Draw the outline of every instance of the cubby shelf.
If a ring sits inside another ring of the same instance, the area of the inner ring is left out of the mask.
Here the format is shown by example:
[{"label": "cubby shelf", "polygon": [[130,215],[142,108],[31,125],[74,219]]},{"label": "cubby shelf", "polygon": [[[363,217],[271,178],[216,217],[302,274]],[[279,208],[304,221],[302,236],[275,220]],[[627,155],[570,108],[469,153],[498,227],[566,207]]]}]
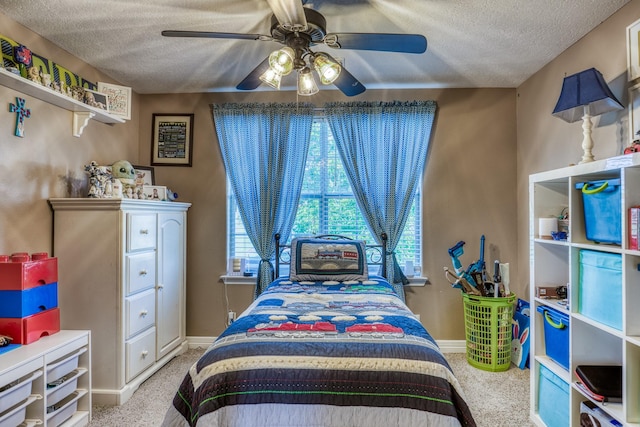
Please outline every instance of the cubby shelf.
[{"label": "cubby shelf", "polygon": [[92,107],[65,95],[57,92],[47,87],[40,85],[4,69],[0,68],[0,85],[2,85],[22,93],[67,110],[73,112],[73,127],[72,131],[74,136],[79,137],[91,118],[103,123],[109,124],[124,123],[125,120],[98,108]]},{"label": "cubby shelf", "polygon": [[[580,427],[580,403],[591,399],[577,387],[576,366],[583,364],[623,365],[623,403],[593,403],[626,426],[640,426],[640,330],[640,313],[636,308],[640,303],[640,251],[628,249],[628,231],[627,214],[629,207],[640,204],[640,153],[637,153],[535,174],[529,177],[530,261],[531,341],[531,419],[537,425],[546,426],[540,414],[540,379],[541,367],[545,367],[566,384],[568,399],[569,426]],[[603,324],[579,312],[580,253],[584,249],[622,257],[622,306],[608,309],[620,310],[622,314],[622,327],[618,329]],[[588,240],[585,231],[584,206],[581,192],[576,189],[576,183],[603,179],[620,179],[621,187],[620,204],[621,244],[598,244]],[[551,307],[569,315],[569,369],[565,369],[546,355],[543,317],[536,311],[539,306]],[[538,237],[538,218],[559,215],[564,208],[569,208],[569,235],[566,241],[545,240]],[[536,287],[568,285],[568,307],[562,306],[553,300],[542,299],[536,296]]]}]

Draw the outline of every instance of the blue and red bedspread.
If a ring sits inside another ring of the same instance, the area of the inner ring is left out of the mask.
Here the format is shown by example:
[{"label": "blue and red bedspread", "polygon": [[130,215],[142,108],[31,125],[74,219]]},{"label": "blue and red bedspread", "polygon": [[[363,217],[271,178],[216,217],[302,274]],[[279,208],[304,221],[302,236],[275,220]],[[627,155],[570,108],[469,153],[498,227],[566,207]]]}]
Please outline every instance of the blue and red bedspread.
[{"label": "blue and red bedspread", "polygon": [[283,279],[276,280],[211,346],[186,375],[165,417],[164,426],[275,427],[303,427],[476,426],[456,379],[434,340],[384,279],[373,277],[365,282],[293,282]]}]

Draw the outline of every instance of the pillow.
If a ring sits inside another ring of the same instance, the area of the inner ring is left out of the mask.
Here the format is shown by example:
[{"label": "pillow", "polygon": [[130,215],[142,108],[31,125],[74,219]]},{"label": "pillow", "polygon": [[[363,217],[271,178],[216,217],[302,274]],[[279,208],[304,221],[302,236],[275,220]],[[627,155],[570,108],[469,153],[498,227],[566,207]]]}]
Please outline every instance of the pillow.
[{"label": "pillow", "polygon": [[364,241],[348,240],[338,240],[315,238],[296,238],[292,240],[291,247],[290,280],[295,281],[318,281],[333,280],[337,281],[356,280],[368,280],[368,272]]}]

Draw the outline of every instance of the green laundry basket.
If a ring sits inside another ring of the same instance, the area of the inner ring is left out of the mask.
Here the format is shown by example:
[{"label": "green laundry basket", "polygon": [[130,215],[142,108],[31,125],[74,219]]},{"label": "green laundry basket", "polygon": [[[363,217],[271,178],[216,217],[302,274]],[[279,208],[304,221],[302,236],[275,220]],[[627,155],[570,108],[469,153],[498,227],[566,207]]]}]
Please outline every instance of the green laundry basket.
[{"label": "green laundry basket", "polygon": [[511,363],[511,347],[512,323],[514,304],[516,298],[515,294],[502,298],[482,297],[463,293],[463,300],[465,323],[466,347],[466,356],[469,364],[483,370],[495,372],[508,370]]}]

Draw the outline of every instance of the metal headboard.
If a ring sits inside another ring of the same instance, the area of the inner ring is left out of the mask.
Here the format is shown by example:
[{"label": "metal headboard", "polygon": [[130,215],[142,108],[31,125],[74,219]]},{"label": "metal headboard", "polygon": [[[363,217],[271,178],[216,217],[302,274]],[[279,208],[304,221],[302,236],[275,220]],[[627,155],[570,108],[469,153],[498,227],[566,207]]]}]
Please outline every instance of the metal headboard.
[{"label": "metal headboard", "polygon": [[[369,265],[377,265],[382,266],[382,276],[386,278],[387,276],[386,256],[387,250],[387,237],[386,233],[382,233],[381,236],[382,244],[365,244],[365,251],[367,263]],[[291,245],[284,245],[280,243],[280,234],[276,233],[274,237],[276,245],[275,276],[276,278],[280,277],[279,270],[280,264],[290,264],[291,258]],[[313,238],[318,238],[330,240],[354,240],[347,236],[328,234],[321,235],[313,236]]]}]

